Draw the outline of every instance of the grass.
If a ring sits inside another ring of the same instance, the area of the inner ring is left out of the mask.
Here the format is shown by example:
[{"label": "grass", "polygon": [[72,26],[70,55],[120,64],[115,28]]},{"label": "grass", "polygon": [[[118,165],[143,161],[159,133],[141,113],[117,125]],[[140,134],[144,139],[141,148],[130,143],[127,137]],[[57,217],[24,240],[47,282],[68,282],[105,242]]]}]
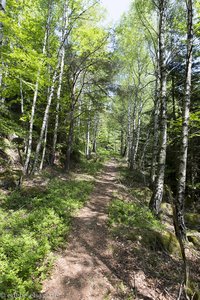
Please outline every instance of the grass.
[{"label": "grass", "polygon": [[72,180],[51,179],[47,187],[39,187],[26,188],[19,191],[15,191],[11,195],[1,198],[0,221],[0,299],[4,299],[9,295],[16,295],[15,299],[31,299],[33,294],[41,288],[40,283],[45,277],[52,263],[52,251],[63,244],[70,229],[70,225],[71,219],[74,213],[83,206],[92,190],[94,183],[83,181]]},{"label": "grass", "polygon": [[96,161],[93,159],[89,160],[85,159],[82,159],[78,165],[78,170],[79,168],[80,172],[82,172],[89,175],[93,175],[92,176],[99,172],[102,169],[103,165],[103,158],[102,160],[98,159]]},{"label": "grass", "polygon": [[116,227],[121,227],[121,226],[133,228],[155,229],[160,229],[162,225],[161,224],[159,220],[157,220],[146,206],[142,206],[138,203],[126,202],[122,200],[116,199],[114,199],[110,205],[109,208],[109,222],[111,226]]}]

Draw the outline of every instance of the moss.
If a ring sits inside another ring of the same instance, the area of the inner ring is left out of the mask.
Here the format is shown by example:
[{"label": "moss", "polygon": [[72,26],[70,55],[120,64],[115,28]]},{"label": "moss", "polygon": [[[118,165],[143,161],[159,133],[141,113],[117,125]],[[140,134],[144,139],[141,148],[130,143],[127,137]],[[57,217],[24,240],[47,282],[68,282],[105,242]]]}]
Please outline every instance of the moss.
[{"label": "moss", "polygon": [[180,255],[180,247],[178,242],[174,234],[166,230],[162,230],[162,231],[147,231],[143,237],[143,241],[146,242],[144,243],[154,250],[163,250],[171,254],[176,255]]},{"label": "moss", "polygon": [[192,233],[188,233],[187,236],[188,237],[188,241],[192,243],[195,247],[196,248],[199,250],[200,250],[200,236],[198,236],[194,233],[196,232]]},{"label": "moss", "polygon": [[181,256],[181,252],[180,247],[175,235],[167,230],[157,231],[146,229],[138,229],[137,227],[137,229],[129,231],[130,232],[125,233],[126,238],[134,242],[136,241],[140,241],[144,246],[149,248],[155,251],[158,250],[168,252],[169,254]]},{"label": "moss", "polygon": [[8,170],[6,170],[0,174],[0,187],[7,189],[12,189],[16,188],[19,184],[19,181],[22,175],[22,174],[21,170],[12,171]]},{"label": "moss", "polygon": [[192,281],[190,281],[187,288],[186,289],[187,295],[188,295],[190,299],[196,300],[200,300],[200,290],[198,284]]},{"label": "moss", "polygon": [[161,214],[164,214],[168,216],[173,216],[173,209],[171,204],[169,203],[163,202],[161,205]]},{"label": "moss", "polygon": [[185,214],[185,218],[186,226],[187,226],[192,229],[194,228],[196,229],[200,229],[200,214],[194,213],[187,213]]},{"label": "moss", "polygon": [[159,232],[158,237],[165,250],[172,254],[180,254],[180,247],[176,237],[174,234],[168,231],[162,231],[164,232]]}]

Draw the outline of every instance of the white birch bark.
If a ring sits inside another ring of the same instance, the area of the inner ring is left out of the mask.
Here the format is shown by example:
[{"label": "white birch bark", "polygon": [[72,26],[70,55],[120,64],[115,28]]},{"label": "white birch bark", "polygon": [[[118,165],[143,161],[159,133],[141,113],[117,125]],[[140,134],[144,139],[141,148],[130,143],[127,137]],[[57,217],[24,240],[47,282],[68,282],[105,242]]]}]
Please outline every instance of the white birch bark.
[{"label": "white birch bark", "polygon": [[136,159],[138,151],[139,143],[140,139],[141,125],[141,120],[143,105],[141,98],[140,101],[140,105],[138,115],[137,126],[135,136],[135,143],[134,150],[132,154],[133,155],[132,162],[132,168],[134,169],[135,167]]},{"label": "white birch bark", "polygon": [[47,139],[48,135],[48,119],[47,122],[45,130],[44,143],[43,147],[42,156],[40,164],[39,170],[42,171],[44,163],[45,156],[46,152]]},{"label": "white birch bark", "polygon": [[191,90],[192,67],[193,45],[193,0],[187,0],[187,13],[188,17],[187,24],[187,51],[186,70],[185,93],[183,108],[182,125],[182,135],[180,155],[179,170],[178,174],[177,191],[177,195],[175,201],[176,216],[177,218],[178,232],[181,236],[180,235],[181,239],[186,239],[186,229],[184,219],[184,202],[186,182],[187,161],[188,147],[189,125],[190,112]]},{"label": "white birch bark", "polygon": [[97,149],[97,140],[98,130],[99,122],[99,118],[97,114],[97,112],[94,117],[94,126],[93,137],[92,148],[92,152],[96,153]]},{"label": "white birch bark", "polygon": [[167,105],[166,101],[167,85],[167,81],[166,58],[165,42],[166,20],[166,12],[167,8],[168,0],[160,0],[159,3],[159,58],[160,80],[160,93],[159,98],[160,96],[161,110],[161,124],[160,137],[159,146],[158,163],[157,174],[155,182],[153,194],[149,205],[151,210],[157,215],[159,214],[161,202],[162,202],[164,185],[165,168],[166,160],[167,138]]},{"label": "white birch bark", "polygon": [[131,157],[130,156],[131,148],[131,103],[130,98],[129,96],[128,105],[128,121],[127,136],[127,158]]},{"label": "white birch bark", "polygon": [[129,154],[129,166],[130,170],[133,170],[133,157],[135,149],[135,142],[136,126],[136,122],[137,106],[137,95],[134,102],[134,103],[132,119],[133,124],[132,129],[132,133],[131,148]]},{"label": "white birch bark", "polygon": [[20,95],[21,109],[21,113],[23,116],[24,112],[24,103],[23,88],[22,80],[20,77]]},{"label": "white birch bark", "polygon": [[70,124],[69,129],[67,141],[67,150],[66,154],[65,169],[68,173],[70,169],[71,155],[71,153],[73,141],[74,125],[74,106],[72,103],[70,113],[69,126]]},{"label": "white birch bark", "polygon": [[87,124],[86,139],[86,158],[89,159],[90,157],[90,123],[91,125],[90,119],[87,120]]},{"label": "white birch bark", "polygon": [[[62,39],[61,40],[61,46],[59,50],[58,57],[58,62],[53,75],[51,89],[50,87],[50,92],[48,97],[47,102],[46,108],[44,114],[43,121],[40,133],[40,136],[37,145],[35,153],[34,162],[32,172],[32,174],[34,174],[37,168],[39,157],[39,155],[44,137],[45,129],[46,128],[50,109],[53,97],[55,88],[55,84],[58,76],[58,72],[61,66],[62,60],[62,58],[64,62],[63,54],[63,50],[64,44],[66,37],[66,35],[64,34]],[[66,18],[68,1],[66,1],[65,3],[64,16],[62,17]],[[65,28],[64,31],[65,33],[67,28],[65,26]],[[60,87],[59,94],[61,91],[61,85]],[[67,26],[67,23],[64,25]]]},{"label": "white birch bark", "polygon": [[[34,120],[35,116],[35,112],[38,95],[39,87],[39,82],[40,74],[41,70],[38,70],[37,78],[35,86],[33,100],[32,104],[31,115],[29,123],[29,133],[28,137],[27,148],[26,157],[23,170],[24,174],[27,175],[28,173],[29,166],[32,150],[33,131]],[[49,10],[48,16],[46,29],[44,38],[42,54],[43,53],[44,56],[46,53],[47,42],[49,33],[50,21],[50,12]]]},{"label": "white birch bark", "polygon": [[[64,71],[65,59],[65,47],[64,42],[61,47],[61,60],[59,78],[58,82],[57,97],[56,112],[55,123],[53,140],[52,155],[51,163],[54,164],[55,158],[56,147],[57,141],[58,132],[59,122],[60,102],[63,76]],[[62,34],[62,40],[64,39],[67,33],[68,19],[67,7],[67,3],[66,2],[64,9],[63,31]]]},{"label": "white birch bark", "polygon": [[152,154],[151,165],[150,178],[151,186],[153,186],[155,182],[156,173],[157,161],[158,148],[159,130],[159,122],[158,124],[159,116],[159,104],[158,85],[158,74],[156,74],[156,82],[155,93],[154,112],[153,120],[154,124],[153,125],[153,141]]}]

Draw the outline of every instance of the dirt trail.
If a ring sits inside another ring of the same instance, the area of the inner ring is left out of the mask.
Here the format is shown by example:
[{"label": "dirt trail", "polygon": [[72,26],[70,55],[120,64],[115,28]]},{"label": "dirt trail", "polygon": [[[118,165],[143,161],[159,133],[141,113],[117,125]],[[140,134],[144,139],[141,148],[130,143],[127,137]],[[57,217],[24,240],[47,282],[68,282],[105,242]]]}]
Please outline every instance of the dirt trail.
[{"label": "dirt trail", "polygon": [[[177,298],[169,291],[174,289],[174,271],[177,267],[176,261],[173,266],[172,262],[166,254],[159,253],[152,252],[136,242],[120,239],[122,238],[112,237],[109,233],[107,223],[108,220],[107,209],[109,202],[114,198],[112,194],[116,193],[124,199],[130,199],[130,194],[126,192],[125,187],[117,182],[117,163],[113,160],[105,166],[104,171],[97,177],[96,181],[95,188],[86,206],[74,217],[72,229],[70,236],[68,240],[67,247],[57,259],[52,272],[51,277],[44,282],[42,293],[44,300],[123,300],[130,300],[134,299],[141,300],[173,300]],[[157,270],[162,271],[159,277]]]},{"label": "dirt trail", "polygon": [[43,289],[43,295],[45,300],[55,299],[66,300],[100,300],[105,299],[108,295],[113,293],[115,289],[115,285],[119,280],[118,276],[116,275],[111,263],[113,254],[113,241],[108,233],[107,224],[107,207],[113,196],[113,192],[118,191],[118,185],[116,182],[117,168],[116,163],[113,161],[106,166],[104,171],[96,180],[95,188],[86,206],[79,211],[73,222],[73,228],[68,241],[68,246],[61,257],[57,259],[55,266],[50,279],[44,282]]}]

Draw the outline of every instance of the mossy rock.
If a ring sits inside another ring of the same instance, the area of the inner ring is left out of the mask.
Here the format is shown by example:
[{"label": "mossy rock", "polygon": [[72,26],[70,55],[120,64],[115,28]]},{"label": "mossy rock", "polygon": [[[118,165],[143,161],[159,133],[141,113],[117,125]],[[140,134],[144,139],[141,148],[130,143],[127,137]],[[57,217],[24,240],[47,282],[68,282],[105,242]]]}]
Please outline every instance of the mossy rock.
[{"label": "mossy rock", "polygon": [[196,249],[200,250],[200,236],[199,236],[194,232],[192,233],[193,232],[189,233],[188,232],[187,237],[189,242],[190,242],[194,245]]},{"label": "mossy rock", "polygon": [[138,229],[136,230],[130,230],[132,231],[125,235],[128,239],[134,242],[136,241],[140,241],[143,245],[151,249],[156,251],[157,250],[163,251],[163,250],[173,255],[177,255],[180,256],[181,254],[180,246],[176,237],[173,233],[166,230],[159,231],[155,231],[147,229]]},{"label": "mossy rock", "polygon": [[185,219],[186,225],[187,227],[192,229],[196,229],[200,230],[200,214],[196,213],[186,213],[185,215]]},{"label": "mossy rock", "polygon": [[196,300],[200,300],[200,286],[198,286],[198,284],[192,281],[190,281],[187,288],[186,289],[187,295],[188,295],[190,299]]},{"label": "mossy rock", "polygon": [[170,253],[171,254],[180,254],[180,246],[176,237],[174,234],[168,231],[162,231],[164,232],[159,232],[158,238],[159,238],[161,243],[166,251]]},{"label": "mossy rock", "polygon": [[164,214],[171,217],[173,216],[173,209],[171,204],[169,203],[164,202],[162,203],[161,204],[161,214]]},{"label": "mossy rock", "polygon": [[22,172],[19,170],[17,170],[13,172],[9,171],[11,170],[7,170],[0,174],[0,187],[7,189],[13,189],[19,186],[19,182],[22,175]]}]

